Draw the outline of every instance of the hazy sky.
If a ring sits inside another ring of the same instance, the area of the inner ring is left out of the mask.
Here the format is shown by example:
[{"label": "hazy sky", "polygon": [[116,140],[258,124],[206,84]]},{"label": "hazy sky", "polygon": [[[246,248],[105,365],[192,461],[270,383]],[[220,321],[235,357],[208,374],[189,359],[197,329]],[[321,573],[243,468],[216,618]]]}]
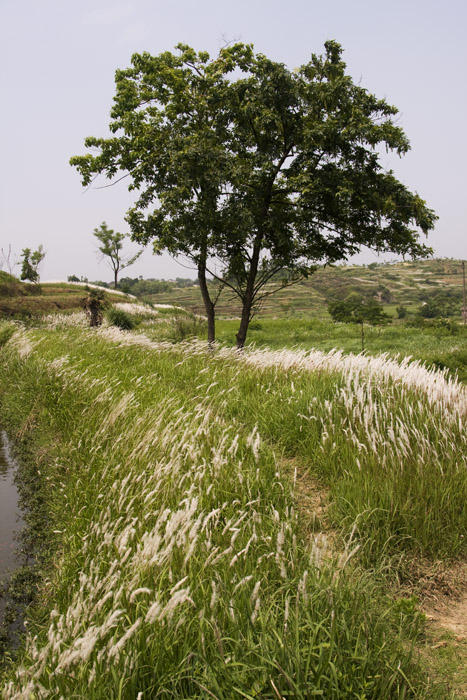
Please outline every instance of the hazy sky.
[{"label": "hazy sky", "polygon": [[[106,136],[113,95],[115,69],[129,67],[132,53],[146,51],[157,54],[182,42],[215,55],[227,38],[254,44],[256,50],[293,68],[308,61],[312,53],[322,53],[325,40],[331,38],[342,44],[349,73],[362,85],[399,108],[400,122],[411,142],[412,150],[401,159],[387,156],[383,160],[410,189],[418,192],[439,215],[439,221],[428,241],[438,256],[467,258],[467,178],[466,174],[467,70],[467,3],[463,0],[281,0],[135,0],[131,3],[120,0],[2,0],[0,7],[0,58],[2,98],[0,118],[2,141],[0,196],[0,247],[11,246],[18,255],[25,246],[35,249],[41,242],[47,251],[41,274],[42,279],[65,279],[68,274],[111,280],[111,271],[98,261],[92,230],[105,220],[110,227],[125,233],[124,215],[132,200],[124,182],[112,188],[83,192],[77,171],[68,164],[70,156],[85,153],[83,140],[87,135]],[[148,249],[127,275],[166,278],[193,275],[166,256],[154,257]],[[368,263],[378,259],[370,252],[358,259]],[[128,243],[128,252],[136,247]]]}]

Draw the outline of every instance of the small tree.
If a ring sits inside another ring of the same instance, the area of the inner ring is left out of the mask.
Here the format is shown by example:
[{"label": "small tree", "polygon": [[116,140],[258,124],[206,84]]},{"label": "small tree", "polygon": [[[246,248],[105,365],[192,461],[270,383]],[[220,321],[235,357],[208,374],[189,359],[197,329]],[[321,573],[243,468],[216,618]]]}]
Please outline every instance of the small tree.
[{"label": "small tree", "polygon": [[38,269],[46,254],[41,244],[36,251],[31,251],[30,247],[22,250],[21,272],[20,279],[30,281],[36,283],[40,280]]},{"label": "small tree", "polygon": [[98,248],[101,254],[102,259],[106,258],[109,265],[113,271],[114,275],[114,286],[117,290],[118,279],[118,275],[121,270],[133,264],[142,254],[142,249],[134,255],[129,257],[123,257],[122,253],[123,245],[123,240],[128,236],[108,228],[104,221],[99,228],[94,229],[94,235],[99,242]]},{"label": "small tree", "polygon": [[390,317],[383,311],[382,307],[375,298],[366,298],[360,295],[353,293],[345,300],[329,302],[328,306],[328,310],[334,321],[349,323],[361,324],[361,334],[362,352],[365,348],[364,343],[364,324],[368,323],[372,325],[382,325],[390,322]]},{"label": "small tree", "polygon": [[408,314],[407,308],[405,306],[401,305],[400,306],[396,308],[397,314],[398,319],[403,319],[407,318]]}]

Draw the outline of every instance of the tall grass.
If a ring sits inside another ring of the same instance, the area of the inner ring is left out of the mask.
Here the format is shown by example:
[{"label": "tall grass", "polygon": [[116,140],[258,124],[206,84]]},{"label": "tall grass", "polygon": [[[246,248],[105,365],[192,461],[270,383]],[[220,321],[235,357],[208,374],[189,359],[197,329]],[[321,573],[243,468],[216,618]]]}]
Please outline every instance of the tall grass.
[{"label": "tall grass", "polygon": [[[467,336],[467,331],[463,326],[452,324],[452,328],[427,324],[416,328],[396,322],[388,326],[365,326],[365,348],[370,354],[388,353],[392,355],[411,356],[442,369],[447,367],[454,377],[457,373],[462,380],[467,381],[467,358],[465,349]],[[276,349],[293,346],[305,349],[315,348],[328,352],[336,347],[347,352],[359,353],[361,349],[361,333],[358,324],[337,323],[317,318],[262,318],[251,323],[247,342]],[[231,345],[235,345],[235,334],[238,329],[238,320],[219,319],[216,325],[218,341]]]},{"label": "tall grass", "polygon": [[[452,556],[462,551],[463,539],[443,531],[461,527],[465,513],[461,506],[461,477],[465,464],[465,392],[461,386],[425,369],[384,359],[346,358],[337,354],[208,352],[197,343],[154,343],[145,336],[108,329],[56,328],[16,333],[2,349],[2,407],[10,433],[33,438],[48,454],[37,467],[37,479],[48,484],[47,512],[55,539],[55,550],[22,653],[4,681],[3,697],[10,700],[29,697],[146,698],[393,698],[433,696],[412,662],[418,620],[387,597],[382,581],[360,563],[382,559],[374,553],[388,544]],[[284,454],[331,488],[334,521],[349,525],[342,544],[331,548],[316,522],[313,535],[305,532],[293,476],[282,458]],[[433,506],[422,522],[417,499],[430,495]]]}]

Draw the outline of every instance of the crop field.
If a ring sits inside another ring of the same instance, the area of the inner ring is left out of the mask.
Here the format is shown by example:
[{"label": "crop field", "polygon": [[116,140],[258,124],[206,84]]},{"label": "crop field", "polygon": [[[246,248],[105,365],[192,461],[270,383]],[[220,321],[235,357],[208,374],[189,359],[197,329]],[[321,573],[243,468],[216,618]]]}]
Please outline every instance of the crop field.
[{"label": "crop field", "polygon": [[29,511],[31,522],[43,524],[37,540],[38,593],[26,616],[25,640],[2,671],[0,696],[6,700],[77,697],[90,700],[209,699],[304,699],[461,698],[467,683],[458,658],[466,645],[448,643],[456,662],[443,674],[419,600],[422,574],[463,566],[467,548],[467,389],[456,377],[415,360],[326,350],[250,347],[240,353],[222,344],[211,352],[199,338],[169,342],[167,330],[177,310],[133,305],[141,324],[136,331],[124,331],[107,323],[97,329],[87,328],[84,313],[45,316],[32,328],[6,321],[0,328],[2,422],[13,441],[38,494]]}]

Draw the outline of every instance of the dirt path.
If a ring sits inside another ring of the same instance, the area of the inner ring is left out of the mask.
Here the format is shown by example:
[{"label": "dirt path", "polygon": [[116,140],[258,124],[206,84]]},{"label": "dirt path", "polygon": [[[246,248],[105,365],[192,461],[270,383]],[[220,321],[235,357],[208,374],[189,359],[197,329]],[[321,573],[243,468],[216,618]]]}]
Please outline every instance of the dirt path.
[{"label": "dirt path", "polygon": [[[450,698],[462,699],[467,697],[467,565],[463,564],[455,568],[452,581],[458,584],[451,591],[449,583],[439,596],[434,596],[423,606],[428,620],[425,652],[434,676],[445,682],[451,693]],[[446,581],[450,580],[447,574]]]},{"label": "dirt path", "polygon": [[442,629],[453,633],[456,637],[458,641],[467,641],[467,593],[465,593],[461,599],[452,603],[439,612],[432,613],[432,620],[436,625]]}]

